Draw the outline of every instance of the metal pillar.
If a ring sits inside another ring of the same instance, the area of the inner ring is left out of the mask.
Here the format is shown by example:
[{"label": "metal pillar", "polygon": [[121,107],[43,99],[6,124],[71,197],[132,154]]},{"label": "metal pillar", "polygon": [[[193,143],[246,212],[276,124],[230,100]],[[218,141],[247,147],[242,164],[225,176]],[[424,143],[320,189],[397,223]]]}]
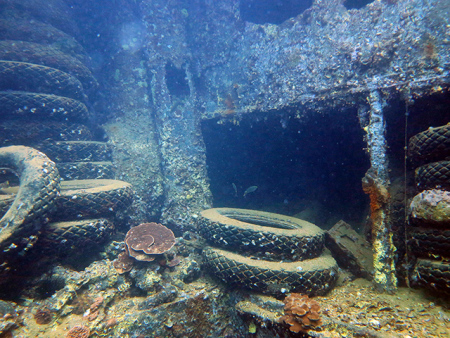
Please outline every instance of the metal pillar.
[{"label": "metal pillar", "polygon": [[392,293],[396,291],[397,285],[397,279],[395,273],[394,254],[396,249],[393,244],[393,235],[391,229],[389,209],[390,205],[390,196],[388,190],[390,183],[388,172],[388,161],[386,152],[385,123],[383,113],[384,104],[379,91],[375,89],[371,91],[368,100],[371,107],[360,110],[359,115],[361,123],[366,133],[367,148],[370,156],[371,166],[362,180],[363,190],[370,198],[372,229],[372,240],[374,260],[374,282],[376,290]]}]

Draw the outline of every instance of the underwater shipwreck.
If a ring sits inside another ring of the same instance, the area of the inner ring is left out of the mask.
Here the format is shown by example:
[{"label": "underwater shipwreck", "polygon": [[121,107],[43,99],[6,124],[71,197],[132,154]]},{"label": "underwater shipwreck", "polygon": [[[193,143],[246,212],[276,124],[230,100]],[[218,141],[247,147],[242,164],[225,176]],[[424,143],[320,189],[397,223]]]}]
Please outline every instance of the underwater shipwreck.
[{"label": "underwater shipwreck", "polygon": [[278,0],[138,0],[0,0],[0,337],[260,337],[450,337],[450,2],[446,0]]}]

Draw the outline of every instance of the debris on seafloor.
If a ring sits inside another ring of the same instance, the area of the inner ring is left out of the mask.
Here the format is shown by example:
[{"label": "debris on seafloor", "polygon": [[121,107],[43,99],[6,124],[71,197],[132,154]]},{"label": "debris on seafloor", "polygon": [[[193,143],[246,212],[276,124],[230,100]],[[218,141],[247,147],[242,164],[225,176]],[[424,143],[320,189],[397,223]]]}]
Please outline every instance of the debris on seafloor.
[{"label": "debris on seafloor", "polygon": [[236,304],[236,309],[238,313],[245,317],[249,317],[266,326],[272,326],[278,330],[285,330],[284,324],[289,325],[289,331],[296,333],[302,332],[305,333],[311,330],[320,330],[322,323],[320,312],[320,306],[318,302],[305,295],[297,293],[291,293],[285,298],[283,302],[276,299],[274,297],[252,294],[249,299],[241,301]]},{"label": "debris on seafloor", "polygon": [[333,256],[341,267],[348,270],[357,277],[372,279],[373,275],[373,258],[371,245],[347,223],[342,220],[334,224],[333,228],[326,232],[326,245],[331,251]]},{"label": "debris on seafloor", "polygon": [[[366,279],[359,278],[353,281],[337,287],[325,296],[317,296],[312,299],[320,304],[320,317],[321,323],[317,330],[299,331],[299,336],[327,338],[333,337],[368,337],[379,338],[434,337],[447,338],[450,334],[450,319],[444,306],[438,304],[439,300],[431,301],[429,296],[409,288],[400,287],[395,295],[377,292]],[[239,315],[248,323],[256,323],[258,333],[263,337],[263,332],[275,333],[282,337],[298,336],[293,333],[286,335],[288,329],[281,319],[284,315],[283,310],[285,306],[284,302],[272,297],[252,293],[244,299],[238,302],[235,307]]]}]

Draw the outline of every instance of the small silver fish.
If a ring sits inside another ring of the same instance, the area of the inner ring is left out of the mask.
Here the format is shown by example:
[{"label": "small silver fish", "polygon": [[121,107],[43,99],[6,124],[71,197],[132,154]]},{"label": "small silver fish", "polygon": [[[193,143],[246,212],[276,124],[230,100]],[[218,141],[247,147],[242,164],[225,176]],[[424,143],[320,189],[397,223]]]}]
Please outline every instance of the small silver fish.
[{"label": "small silver fish", "polygon": [[247,188],[244,193],[243,195],[245,198],[247,194],[251,193],[256,191],[258,187],[256,186],[251,186]]},{"label": "small silver fish", "polygon": [[235,194],[236,198],[237,196],[237,188],[235,184],[233,182],[232,184]]}]

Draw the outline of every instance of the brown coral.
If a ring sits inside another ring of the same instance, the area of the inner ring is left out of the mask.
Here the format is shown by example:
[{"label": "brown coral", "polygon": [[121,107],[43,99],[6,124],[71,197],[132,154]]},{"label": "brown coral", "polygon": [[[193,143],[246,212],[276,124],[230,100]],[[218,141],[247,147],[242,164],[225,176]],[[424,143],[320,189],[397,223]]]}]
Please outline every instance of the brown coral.
[{"label": "brown coral", "polygon": [[101,296],[94,298],[94,301],[90,307],[91,312],[92,311],[95,311],[99,309],[100,305],[102,305],[102,304],[104,300],[105,299]]},{"label": "brown coral", "polygon": [[105,330],[106,329],[109,329],[113,327],[118,324],[118,320],[114,317],[109,319],[108,319],[104,325]]},{"label": "brown coral", "polygon": [[175,242],[175,237],[172,231],[163,225],[155,223],[144,223],[132,228],[128,231],[125,238],[126,252],[122,252],[113,263],[116,270],[121,274],[131,270],[133,262],[129,257],[132,257],[140,261],[153,261],[158,256],[155,256],[166,252],[174,246]]},{"label": "brown coral", "polygon": [[92,321],[96,319],[98,317],[99,313],[99,308],[102,303],[103,303],[104,299],[102,296],[100,296],[95,299],[93,304],[90,307],[87,316],[88,321]]},{"label": "brown coral", "polygon": [[290,326],[290,331],[297,333],[301,331],[305,332],[311,329],[317,329],[322,323],[320,317],[320,306],[316,301],[311,299],[306,295],[296,293],[292,293],[283,300],[285,304],[284,309],[285,315],[280,319]]},{"label": "brown coral", "polygon": [[90,330],[88,327],[79,325],[73,327],[67,332],[66,337],[67,338],[88,338],[90,334]]},{"label": "brown coral", "polygon": [[45,308],[38,308],[34,315],[34,318],[37,324],[41,325],[45,325],[50,323],[51,322],[53,318],[53,314],[52,313],[49,309]]},{"label": "brown coral", "polygon": [[142,261],[153,261],[156,257],[152,255],[161,254],[171,249],[175,243],[175,237],[172,231],[163,225],[155,223],[143,223],[129,230],[126,236],[125,240],[130,256]]},{"label": "brown coral", "polygon": [[131,270],[133,266],[133,261],[129,255],[127,250],[124,252],[120,253],[117,259],[113,261],[113,265],[116,270],[119,274],[122,274]]}]

